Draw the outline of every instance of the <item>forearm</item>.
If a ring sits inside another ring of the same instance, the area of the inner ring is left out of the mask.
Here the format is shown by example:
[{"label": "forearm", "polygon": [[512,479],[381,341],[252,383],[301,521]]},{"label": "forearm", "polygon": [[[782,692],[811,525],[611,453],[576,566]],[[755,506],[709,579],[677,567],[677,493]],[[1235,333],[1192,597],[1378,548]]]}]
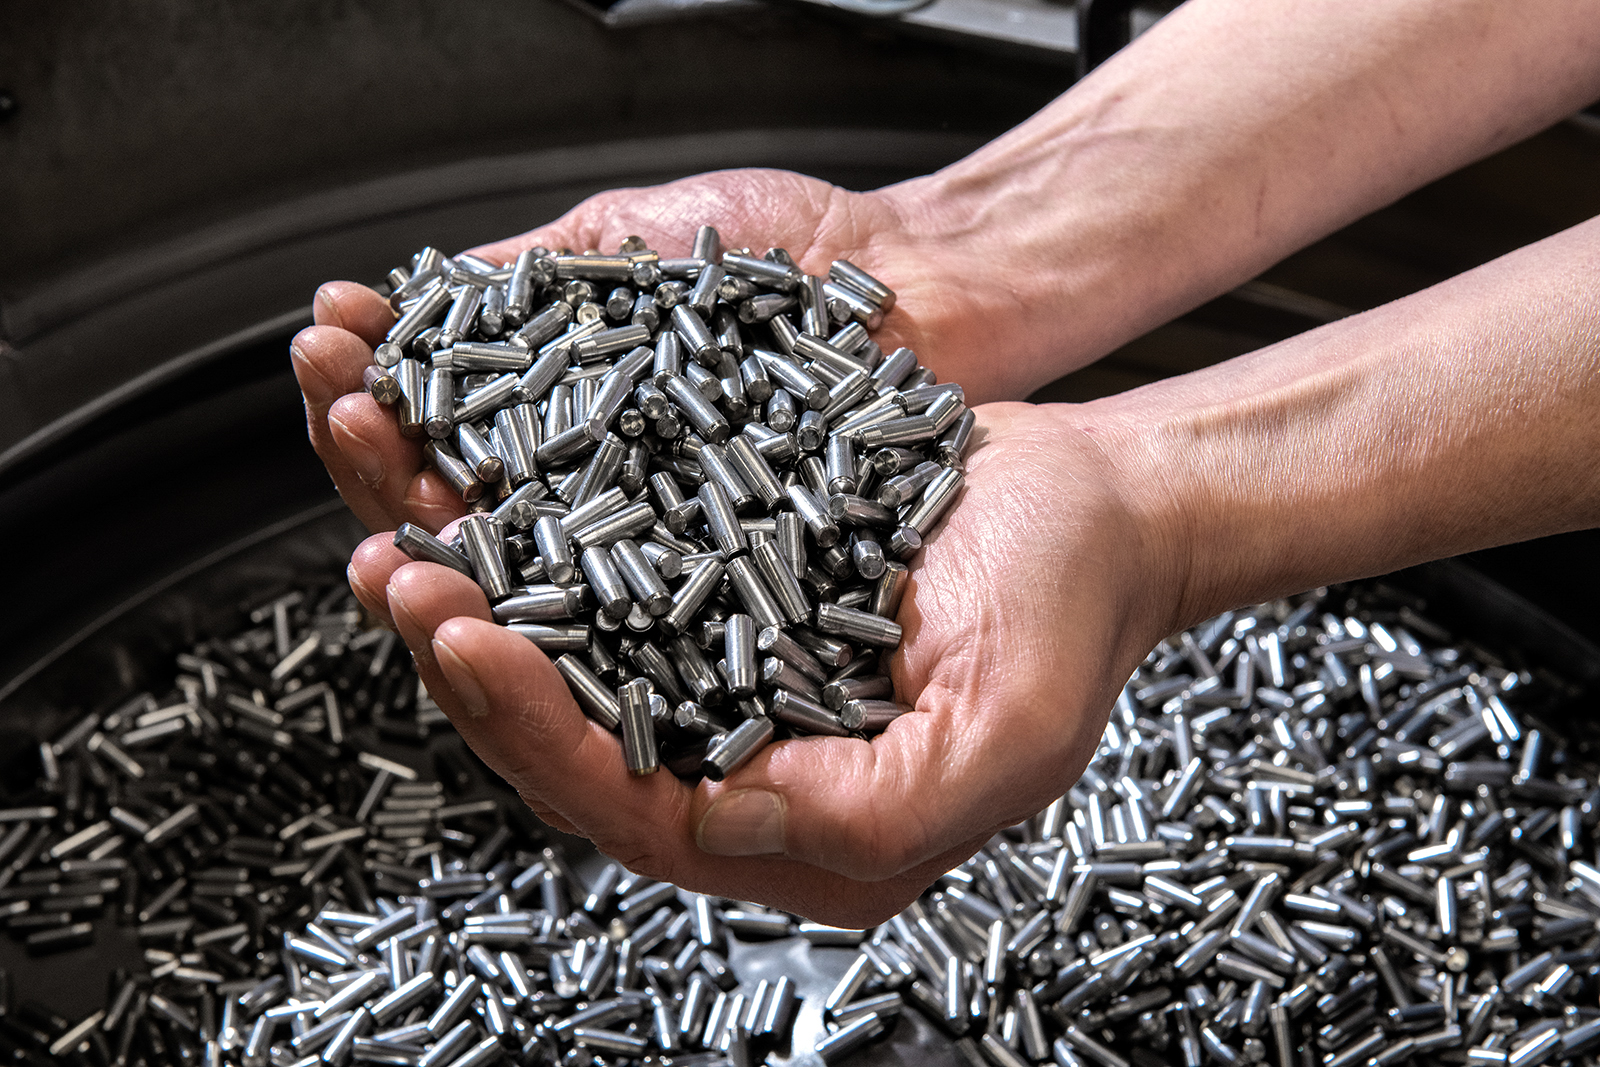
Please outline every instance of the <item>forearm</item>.
[{"label": "forearm", "polygon": [[1357,5],[1337,1],[1192,0],[1033,118],[966,159],[934,175],[884,190],[885,197],[927,243],[960,258],[973,299],[1006,351],[1000,393],[1018,397],[1259,272],[1288,253],[1444,173],[1523,138],[1600,95],[1600,7],[1572,0],[1528,5],[1469,0]]},{"label": "forearm", "polygon": [[1169,630],[1239,604],[1476,549],[1600,523],[1600,222],[1596,219],[1421,293],[1224,364],[1066,411],[1075,430],[1101,435],[1114,455],[1125,494],[1179,562],[1184,599]]}]

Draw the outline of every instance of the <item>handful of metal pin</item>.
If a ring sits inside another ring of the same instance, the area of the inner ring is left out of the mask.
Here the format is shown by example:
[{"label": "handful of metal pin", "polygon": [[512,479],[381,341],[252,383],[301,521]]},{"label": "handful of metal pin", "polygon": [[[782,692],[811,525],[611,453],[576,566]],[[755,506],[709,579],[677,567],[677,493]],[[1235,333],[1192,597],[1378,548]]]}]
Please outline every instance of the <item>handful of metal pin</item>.
[{"label": "handful of metal pin", "polygon": [[809,735],[862,736],[882,731],[903,711],[879,660],[902,640],[897,615],[912,557],[958,498],[974,419],[959,384],[940,384],[907,347],[885,354],[869,334],[895,306],[895,292],[847,260],[833,261],[826,278],[805,275],[782,248],[724,251],[716,229],[702,225],[688,257],[664,258],[635,237],[607,256],[530,248],[505,265],[426,248],[389,276],[397,318],[364,377],[371,396],[395,409],[402,434],[426,438],[427,459],[471,509],[449,544],[411,523],[397,530],[394,543],[413,558],[449,566],[478,581],[497,620],[550,654],[584,712],[621,736],[629,772],[724,778],[773,740]]}]

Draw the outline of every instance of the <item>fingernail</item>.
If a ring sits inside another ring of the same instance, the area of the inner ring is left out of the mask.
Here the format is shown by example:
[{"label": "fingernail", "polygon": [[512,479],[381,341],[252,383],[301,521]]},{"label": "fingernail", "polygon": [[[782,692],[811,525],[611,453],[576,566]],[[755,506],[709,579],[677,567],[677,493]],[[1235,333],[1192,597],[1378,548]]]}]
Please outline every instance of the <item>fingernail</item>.
[{"label": "fingernail", "polygon": [[336,393],[317,364],[297,342],[290,345],[290,353],[296,376],[305,395],[308,409],[316,402],[325,399],[330,402]]},{"label": "fingernail", "polygon": [[348,424],[335,415],[329,415],[329,421],[343,431],[338,443],[341,452],[350,463],[363,483],[369,487],[377,487],[383,478],[383,464],[378,452],[363,438],[352,430]]},{"label": "fingernail", "polygon": [[470,715],[481,718],[488,713],[488,701],[483,688],[470,667],[444,640],[435,638],[432,643],[435,658],[455,693]]},{"label": "fingernail", "polygon": [[705,853],[724,856],[739,856],[781,854],[785,846],[784,821],[785,803],[780,795],[763,790],[744,790],[731,793],[717,800],[702,819],[697,834],[698,845]]},{"label": "fingernail", "polygon": [[318,305],[327,312],[326,318],[319,318],[314,314],[314,319],[320,325],[330,325],[343,328],[342,316],[331,294],[324,288],[317,291],[315,299]]},{"label": "fingernail", "polygon": [[376,621],[386,629],[395,631],[395,625],[386,613],[377,611],[372,605],[385,603],[385,597],[372,590],[370,586],[361,580],[354,565],[347,566],[347,582],[360,601],[367,606]]}]

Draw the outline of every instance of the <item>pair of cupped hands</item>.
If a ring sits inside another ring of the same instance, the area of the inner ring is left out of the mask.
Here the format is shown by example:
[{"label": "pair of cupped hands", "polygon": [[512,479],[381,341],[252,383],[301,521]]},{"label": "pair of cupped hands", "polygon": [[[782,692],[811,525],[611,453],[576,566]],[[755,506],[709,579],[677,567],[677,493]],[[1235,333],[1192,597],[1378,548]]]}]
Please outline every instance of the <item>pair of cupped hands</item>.
[{"label": "pair of cupped hands", "polygon": [[942,381],[961,382],[977,416],[963,496],[911,563],[911,581],[898,617],[905,639],[889,661],[898,699],[914,707],[875,739],[811,737],[771,745],[721,783],[685,783],[666,773],[630,778],[617,737],[583,715],[544,652],[495,623],[477,584],[448,568],[406,558],[387,533],[407,521],[446,535],[466,509],[388,412],[362,391],[362,372],[395,317],[384,297],[354,282],[329,282],[315,295],[314,324],[295,337],[291,356],[306,402],[310,438],[349,506],[375,533],[353,554],[348,579],[363,604],[406,639],[426,687],[478,755],[548,824],[583,836],[633,871],[704,893],[773,905],[834,926],[862,927],[888,919],[1000,829],[1032,815],[1071,787],[1092,754],[1120,686],[1178,611],[1171,539],[1133,498],[1146,491],[1126,457],[1128,436],[1098,425],[1078,406],[991,402],[1022,391],[1008,357],[1011,291],[1005,279],[924,232],[915,216],[880,193],[852,193],[787,172],[730,170],[648,189],[600,193],[549,226],[475,251],[495,263],[535,245],[612,251],[633,234],[666,256],[685,254],[700,223],[716,225],[727,248],[785,246],[807,273],[825,275],[831,259],[848,258],[898,290],[898,302],[874,336],[886,351],[909,344]]}]

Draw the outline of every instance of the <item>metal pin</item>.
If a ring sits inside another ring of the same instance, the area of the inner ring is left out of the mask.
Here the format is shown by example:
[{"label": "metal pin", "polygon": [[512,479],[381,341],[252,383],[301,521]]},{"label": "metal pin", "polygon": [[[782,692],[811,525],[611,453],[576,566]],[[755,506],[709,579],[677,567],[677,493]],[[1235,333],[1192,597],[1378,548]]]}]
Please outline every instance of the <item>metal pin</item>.
[{"label": "metal pin", "polygon": [[672,607],[672,597],[659,574],[636,542],[627,538],[621,538],[611,548],[611,557],[634,599],[652,616],[665,615]]},{"label": "metal pin", "polygon": [[618,704],[621,714],[621,729],[625,762],[631,776],[640,776],[654,773],[660,766],[657,755],[654,726],[650,711],[650,683],[643,679],[636,679],[625,684],[618,692]]},{"label": "metal pin", "polygon": [[733,506],[722,486],[714,482],[705,482],[697,493],[708,529],[715,547],[728,558],[745,551],[748,547],[748,540],[735,515]]},{"label": "metal pin", "polygon": [[736,699],[743,699],[755,695],[758,678],[755,653],[756,649],[756,628],[753,618],[744,614],[734,614],[727,617],[724,635],[724,649],[729,693]]},{"label": "metal pin", "polygon": [[772,721],[762,714],[746,720],[734,729],[718,738],[707,752],[702,765],[702,774],[714,781],[720,781],[746,762],[772,739],[774,732]]},{"label": "metal pin", "polygon": [[897,647],[901,639],[901,626],[879,615],[825,602],[816,605],[815,620],[817,628],[827,633],[833,633],[863,643],[886,648]]},{"label": "metal pin", "polygon": [[462,519],[459,528],[463,545],[478,584],[492,604],[510,595],[511,585],[498,528],[488,516],[474,513]]}]

